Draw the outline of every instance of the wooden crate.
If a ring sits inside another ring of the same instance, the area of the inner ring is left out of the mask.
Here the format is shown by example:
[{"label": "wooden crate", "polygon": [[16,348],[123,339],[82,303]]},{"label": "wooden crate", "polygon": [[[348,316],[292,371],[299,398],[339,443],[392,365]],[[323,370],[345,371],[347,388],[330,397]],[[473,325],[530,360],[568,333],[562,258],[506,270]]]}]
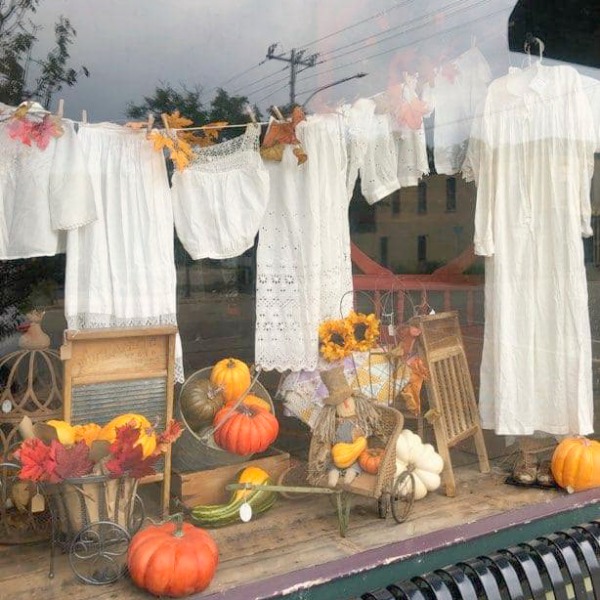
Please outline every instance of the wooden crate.
[{"label": "wooden crate", "polygon": [[290,465],[290,454],[273,448],[265,453],[256,456],[245,462],[198,471],[181,473],[174,471],[172,475],[172,494],[178,498],[185,506],[192,507],[199,504],[218,504],[227,502],[232,492],[225,490],[226,485],[233,482],[239,471],[249,466],[254,466],[262,468],[270,475],[273,482],[277,481],[279,477]]}]

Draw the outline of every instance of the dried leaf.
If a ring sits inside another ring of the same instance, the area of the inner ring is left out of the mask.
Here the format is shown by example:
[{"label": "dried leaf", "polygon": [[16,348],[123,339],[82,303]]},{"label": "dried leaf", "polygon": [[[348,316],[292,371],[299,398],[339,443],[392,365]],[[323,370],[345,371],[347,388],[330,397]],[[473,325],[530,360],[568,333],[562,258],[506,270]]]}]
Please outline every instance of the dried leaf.
[{"label": "dried leaf", "polygon": [[54,454],[56,466],[53,475],[53,479],[57,480],[56,482],[69,478],[76,477],[81,477],[90,473],[93,467],[93,463],[90,459],[90,454],[88,446],[84,441],[79,441],[69,448],[54,440],[51,444],[51,453]]},{"label": "dried leaf", "polygon": [[15,455],[22,465],[19,475],[19,479],[39,482],[45,482],[50,480],[56,466],[50,447],[37,438],[32,438],[24,441]]},{"label": "dried leaf", "polygon": [[167,425],[164,431],[158,436],[157,443],[157,451],[161,453],[165,452],[170,444],[174,443],[181,435],[183,430],[181,423],[178,422],[172,419]]}]

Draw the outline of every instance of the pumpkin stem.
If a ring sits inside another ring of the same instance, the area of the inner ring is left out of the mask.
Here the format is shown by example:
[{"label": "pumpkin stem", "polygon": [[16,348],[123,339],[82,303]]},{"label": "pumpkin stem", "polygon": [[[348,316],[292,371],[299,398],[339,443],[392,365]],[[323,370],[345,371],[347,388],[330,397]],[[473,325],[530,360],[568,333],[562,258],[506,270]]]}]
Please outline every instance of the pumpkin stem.
[{"label": "pumpkin stem", "polygon": [[183,513],[177,513],[167,518],[169,520],[174,521],[176,525],[176,528],[173,534],[174,537],[179,538],[183,537],[184,535],[182,527],[183,525]]}]

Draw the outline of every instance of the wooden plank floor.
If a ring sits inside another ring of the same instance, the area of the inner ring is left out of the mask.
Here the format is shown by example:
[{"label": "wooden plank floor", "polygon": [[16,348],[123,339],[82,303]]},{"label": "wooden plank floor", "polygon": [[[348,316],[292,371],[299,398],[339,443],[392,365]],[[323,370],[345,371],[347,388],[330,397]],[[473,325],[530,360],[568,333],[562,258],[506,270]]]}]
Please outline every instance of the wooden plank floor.
[{"label": "wooden plank floor", "polygon": [[[352,555],[362,551],[500,514],[528,505],[551,502],[563,494],[559,491],[519,488],[504,484],[505,473],[497,466],[490,475],[481,475],[473,465],[460,467],[457,471],[458,487],[456,498],[451,498],[435,493],[416,503],[407,521],[399,526],[391,517],[385,520],[377,519],[375,500],[356,498],[350,516],[350,526],[346,539],[338,536],[336,512],[328,497],[314,496],[293,501],[280,499],[270,512],[247,524],[240,524],[212,531],[221,552],[221,561],[215,579],[203,596],[224,592],[248,581],[257,581]],[[26,546],[0,546],[0,597],[15,600],[65,600],[111,599],[128,600],[150,597],[137,589],[126,578],[115,584],[100,587],[81,584],[75,580],[65,556],[57,557],[55,579],[48,580],[49,550],[47,544]]]}]

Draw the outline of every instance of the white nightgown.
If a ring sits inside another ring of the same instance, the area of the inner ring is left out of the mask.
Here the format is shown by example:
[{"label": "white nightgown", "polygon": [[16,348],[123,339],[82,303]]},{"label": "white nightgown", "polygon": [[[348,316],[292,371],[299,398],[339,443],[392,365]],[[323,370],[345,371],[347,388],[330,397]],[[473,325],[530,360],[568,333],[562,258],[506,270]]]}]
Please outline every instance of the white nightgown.
[{"label": "white nightgown", "polygon": [[475,220],[475,252],[486,257],[485,292],[485,329],[479,404],[483,426],[507,435],[528,435],[538,431],[554,434],[590,434],[593,430],[593,409],[590,331],[582,236],[590,236],[590,180],[593,172],[594,128],[589,103],[583,91],[579,74],[573,68],[536,65],[525,71],[516,71],[491,83],[480,120],[476,120],[464,167],[465,175],[474,179],[477,185],[477,200]]},{"label": "white nightgown", "polygon": [[[146,133],[111,124],[81,125],[78,134],[92,179],[98,219],[95,223],[68,233],[65,296],[65,310],[68,327],[74,329],[176,325],[176,272],[174,260],[174,231],[171,198],[164,158],[146,138]],[[180,341],[178,336],[176,351],[176,380],[184,381]]]},{"label": "white nightgown", "polygon": [[63,133],[60,137],[51,139],[46,149],[39,149],[35,144],[28,146],[18,139],[10,139],[7,128],[9,120],[0,124],[0,259],[20,259],[43,256],[50,256],[66,251],[66,231],[80,227],[96,220],[96,211],[90,178],[84,157],[72,123],[62,120]]},{"label": "white nightgown", "polygon": [[256,331],[255,362],[265,369],[288,370],[315,369],[318,359],[318,327],[323,319],[344,317],[352,305],[352,280],[348,215],[348,197],[346,185],[347,157],[344,120],[337,114],[309,117],[297,126],[296,134],[309,158],[300,166],[290,147],[286,147],[281,163],[265,162],[270,176],[270,199],[260,230],[257,254]]}]

